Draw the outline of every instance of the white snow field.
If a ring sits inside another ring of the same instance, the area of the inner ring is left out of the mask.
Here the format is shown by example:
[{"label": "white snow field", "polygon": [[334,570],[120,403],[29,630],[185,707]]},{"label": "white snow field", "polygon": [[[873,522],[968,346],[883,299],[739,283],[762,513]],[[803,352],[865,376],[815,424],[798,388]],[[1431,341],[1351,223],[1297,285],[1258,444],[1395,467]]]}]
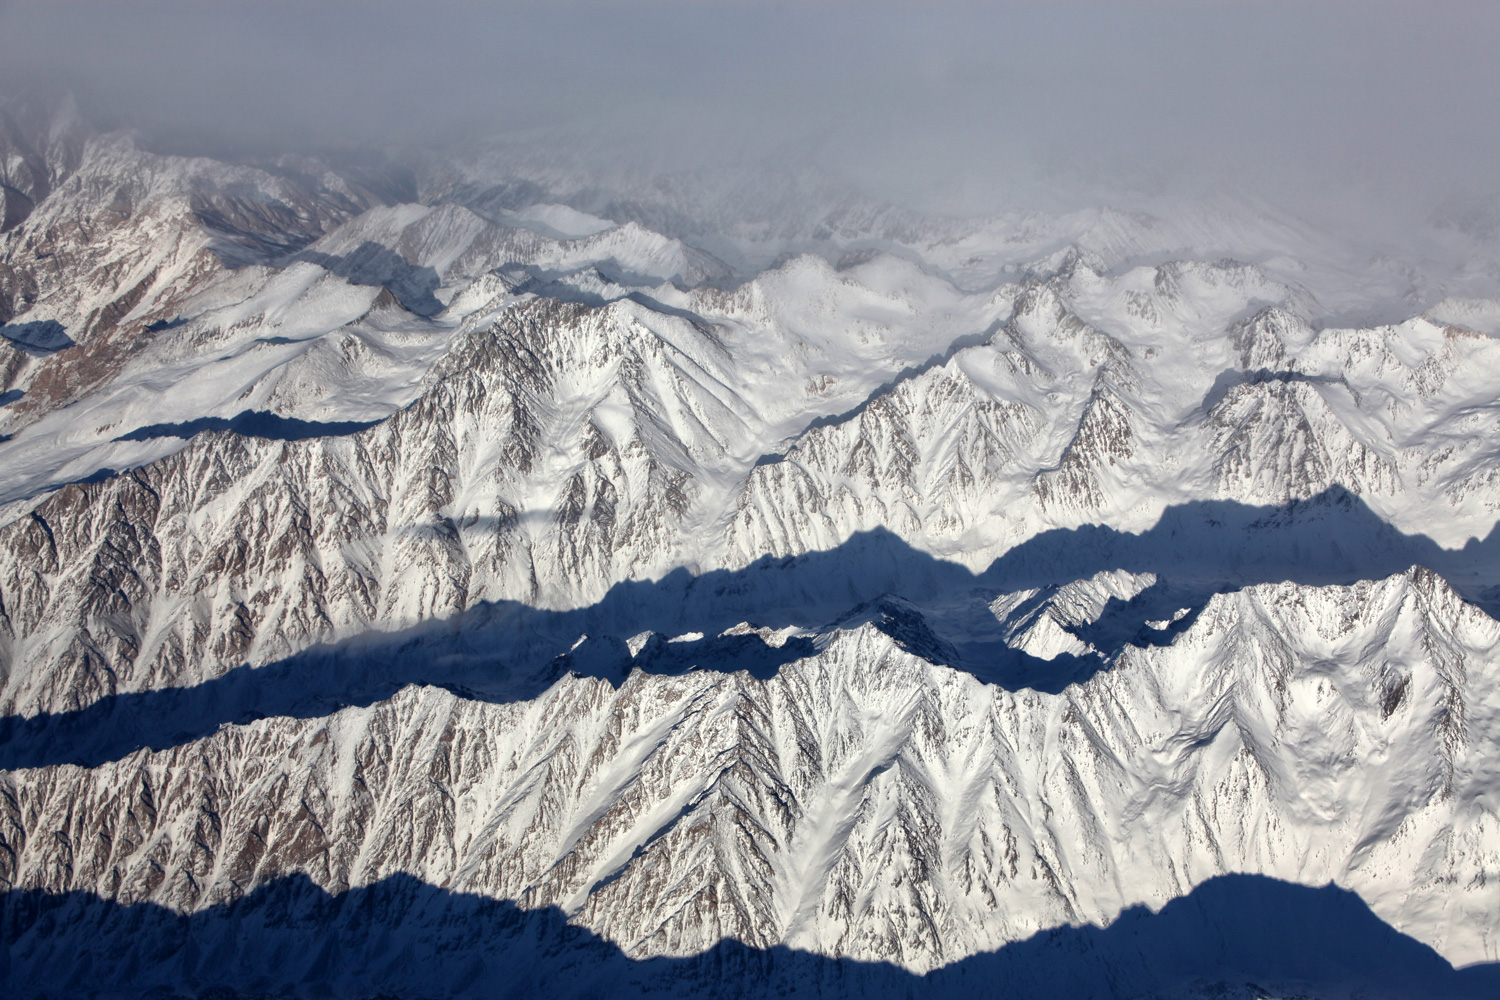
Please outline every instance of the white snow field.
[{"label": "white snow field", "polygon": [[976,218],[923,217],[823,187],[765,208],[690,185],[605,192],[491,155],[375,177],[300,157],[257,166],[166,156],[62,118],[14,149],[52,170],[51,192],[0,238],[0,503],[0,870],[8,995],[808,995],[1477,997],[1500,995],[1500,306],[1491,283],[1500,247],[1446,230],[1384,248],[1231,198]]}]

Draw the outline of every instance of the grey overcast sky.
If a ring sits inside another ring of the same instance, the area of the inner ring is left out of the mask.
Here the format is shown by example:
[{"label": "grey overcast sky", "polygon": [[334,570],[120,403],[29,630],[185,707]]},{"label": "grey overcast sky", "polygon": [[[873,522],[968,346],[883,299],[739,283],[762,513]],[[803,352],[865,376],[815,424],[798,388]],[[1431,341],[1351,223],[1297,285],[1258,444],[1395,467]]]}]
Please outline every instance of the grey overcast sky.
[{"label": "grey overcast sky", "polygon": [[1002,3],[682,2],[499,4],[434,0],[239,0],[0,0],[0,89],[69,88],[91,112],[180,143],[216,143],[264,151],[358,144],[443,144],[540,129],[588,138],[600,156],[631,158],[668,168],[814,159],[877,192],[931,205],[986,198],[1023,177],[1168,192],[1224,186],[1280,198],[1324,197],[1356,190],[1386,206],[1492,198],[1500,185],[1500,2],[1455,0],[1188,0]]}]

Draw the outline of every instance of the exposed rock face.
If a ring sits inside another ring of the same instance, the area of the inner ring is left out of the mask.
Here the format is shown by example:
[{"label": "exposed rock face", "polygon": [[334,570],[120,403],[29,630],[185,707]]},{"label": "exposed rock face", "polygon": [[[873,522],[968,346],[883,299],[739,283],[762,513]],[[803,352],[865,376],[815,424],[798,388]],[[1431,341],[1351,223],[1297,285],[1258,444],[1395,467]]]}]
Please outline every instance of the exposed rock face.
[{"label": "exposed rock face", "polygon": [[621,684],[571,674],[530,702],[496,704],[414,685],[386,701],[313,719],[263,719],[161,752],[140,751],[93,769],[62,765],[6,776],[7,882],[199,911],[296,872],[333,893],[405,873],[433,886],[561,910],[634,956],[695,954],[728,937],[756,948],[777,945],[927,970],[1062,924],[1107,923],[1132,904],[1159,905],[1217,874],[1250,870],[1316,885],[1332,880],[1360,893],[1381,917],[1469,961],[1493,960],[1495,822],[1482,803],[1496,749],[1492,701],[1500,627],[1423,570],[1347,589],[1267,585],[1215,598],[1171,647],[1131,648],[1106,671],[1056,694],[1004,690],[908,653],[871,624],[831,630],[816,653],[765,679],[707,669],[669,676],[638,668]]},{"label": "exposed rock face", "polygon": [[[1233,872],[1353,891],[1385,923],[1458,965],[1500,961],[1499,627],[1496,623],[1500,365],[1495,341],[1420,317],[1373,329],[1316,328],[1301,288],[1234,260],[1123,267],[1087,247],[1017,264],[977,292],[890,254],[800,255],[741,281],[715,256],[647,228],[635,207],[605,221],[556,203],[540,181],[488,186],[437,171],[362,173],[291,160],[273,170],[156,156],[127,138],[3,120],[7,224],[0,246],[10,438],[0,443],[0,861],[15,981],[29,990],[70,933],[89,938],[91,974],[148,987],[276,993],[487,992],[481,974],[392,979],[372,942],[343,953],[370,971],[290,980],[212,979],[192,952],[163,956],[150,973],[113,964],[110,922],[182,920],[208,943],[240,900],[284,931],[336,899],[403,898],[423,942],[472,904],[509,929],[552,920],[534,983],[606,952],[624,970],[726,948],[886,964],[868,982],[909,986],[1066,925],[1122,925]],[[870,226],[941,263],[945,238],[892,216],[843,213],[830,234]],[[1181,984],[1132,979],[1105,948],[1101,975],[1143,994]],[[607,980],[569,972],[553,986],[586,995]],[[1311,966],[1285,981],[1331,989],[1331,967]],[[586,236],[521,223],[585,218]],[[63,329],[70,345],[46,350],[37,326]]]}]

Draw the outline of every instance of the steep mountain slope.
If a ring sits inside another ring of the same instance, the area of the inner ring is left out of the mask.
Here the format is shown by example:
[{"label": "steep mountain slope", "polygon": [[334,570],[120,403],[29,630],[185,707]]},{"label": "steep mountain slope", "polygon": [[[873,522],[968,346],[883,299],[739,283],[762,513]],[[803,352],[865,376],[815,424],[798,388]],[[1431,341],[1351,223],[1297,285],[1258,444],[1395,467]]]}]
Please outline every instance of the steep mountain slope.
[{"label": "steep mountain slope", "polygon": [[[618,974],[713,993],[741,959],[844,996],[862,985],[941,992],[982,967],[1041,991],[1039,942],[1065,925],[1144,935],[1199,898],[1229,935],[1235,874],[1353,891],[1370,911],[1338,910],[1363,931],[1407,935],[1412,976],[1500,960],[1500,821],[1494,809],[1500,678],[1500,359],[1495,339],[1412,310],[1390,325],[1343,325],[1330,310],[1330,278],[1355,266],[1332,251],[1300,270],[1296,260],[1161,259],[1229,208],[1162,221],[1106,211],[1068,219],[933,220],[847,201],[823,230],[726,222],[711,199],[604,197],[525,166],[499,184],[493,163],[238,165],[166,156],[58,121],[7,126],[9,184],[30,201],[0,237],[7,363],[0,462],[0,855],[11,979],[26,996],[69,940],[89,952],[75,986],[278,994],[487,994],[544,982],[583,996]],[[381,955],[397,941],[438,941],[470,908],[541,944],[502,960],[452,944],[465,973],[405,978]],[[1132,946],[1068,937],[1122,995],[1212,993],[1211,970],[1152,951],[1164,972],[1137,973]],[[341,954],[284,981],[204,972],[200,946],[243,969],[308,920],[339,928]],[[1339,996],[1353,980],[1335,962],[1278,965],[1259,952],[1223,989]],[[1222,237],[1286,251],[1331,246],[1272,216]],[[130,965],[129,926],[190,927],[186,949]],[[391,893],[409,901],[410,920],[340,910]],[[262,930],[220,935],[240,913]]]},{"label": "steep mountain slope", "polygon": [[1061,924],[1106,924],[1131,904],[1159,905],[1219,873],[1250,870],[1312,885],[1334,880],[1360,893],[1380,917],[1460,962],[1495,961],[1493,866],[1500,854],[1500,830],[1485,803],[1494,782],[1500,628],[1424,570],[1348,588],[1263,585],[1216,598],[1169,647],[1130,648],[1106,670],[1057,694],[1004,690],[914,655],[859,616],[822,633],[812,654],[763,680],[743,672],[654,673],[650,652],[621,685],[570,673],[533,701],[491,705],[430,687],[409,687],[389,700],[315,719],[263,719],[158,753],[140,751],[92,770],[60,765],[6,777],[7,881],[194,911],[297,871],[332,892],[407,873],[429,884],[561,911],[637,956],[694,954],[722,939],[890,962],[921,972]]},{"label": "steep mountain slope", "polygon": [[[95,485],[73,486],[32,505],[6,527],[4,591],[13,661],[4,692],[11,713],[76,709],[105,694],[208,679],[245,661],[262,664],[367,628],[398,629],[496,599],[554,608],[593,604],[618,580],[659,577],[678,566],[737,569],[758,559],[835,548],[858,532],[881,528],[978,570],[1042,530],[1101,522],[1142,531],[1176,498],[1228,499],[1247,505],[1304,500],[1343,485],[1399,528],[1446,508],[1449,543],[1467,521],[1476,535],[1495,502],[1483,453],[1494,413],[1474,406],[1466,378],[1441,391],[1453,370],[1483,371],[1494,342],[1446,334],[1418,321],[1400,340],[1415,356],[1337,374],[1208,377],[1205,366],[1179,362],[1190,393],[1145,372],[1129,346],[1078,321],[1047,286],[1029,286],[990,340],[891,386],[843,417],[816,421],[783,453],[766,453],[787,423],[767,390],[819,358],[800,341],[783,373],[737,356],[736,329],[708,317],[659,312],[627,297],[597,308],[531,297],[470,334],[430,373],[422,396],[386,421],[353,435],[278,442],[210,432],[169,458]],[[1440,435],[1456,410],[1471,432],[1444,456],[1392,446],[1401,434]],[[1256,352],[1288,350],[1274,313],[1257,315],[1235,336]],[[1479,552],[1442,557],[1453,580],[1479,598],[1484,582]],[[1349,538],[1347,558],[1325,578],[1355,577],[1387,541]],[[1435,384],[1429,406],[1393,405],[1389,383],[1406,391],[1422,372]],[[1307,334],[1310,356],[1343,333]],[[1227,567],[1217,579],[1234,584],[1242,571]],[[1362,356],[1381,342],[1364,334]]]}]

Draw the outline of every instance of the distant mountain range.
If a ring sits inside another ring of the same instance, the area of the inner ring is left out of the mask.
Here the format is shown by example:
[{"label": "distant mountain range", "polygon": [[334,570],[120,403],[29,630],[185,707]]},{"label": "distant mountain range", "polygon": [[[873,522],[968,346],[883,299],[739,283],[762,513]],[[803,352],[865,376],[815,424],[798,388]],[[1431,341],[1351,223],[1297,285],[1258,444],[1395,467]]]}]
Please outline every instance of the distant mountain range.
[{"label": "distant mountain range", "polygon": [[1485,233],[1414,232],[1409,253],[1374,247],[1232,198],[968,218],[925,217],[813,175],[609,177],[519,148],[226,161],[161,155],[140,135],[95,131],[69,106],[0,103],[0,975],[7,996],[603,996],[623,991],[715,996],[1481,997],[1500,989],[1500,247]]}]

